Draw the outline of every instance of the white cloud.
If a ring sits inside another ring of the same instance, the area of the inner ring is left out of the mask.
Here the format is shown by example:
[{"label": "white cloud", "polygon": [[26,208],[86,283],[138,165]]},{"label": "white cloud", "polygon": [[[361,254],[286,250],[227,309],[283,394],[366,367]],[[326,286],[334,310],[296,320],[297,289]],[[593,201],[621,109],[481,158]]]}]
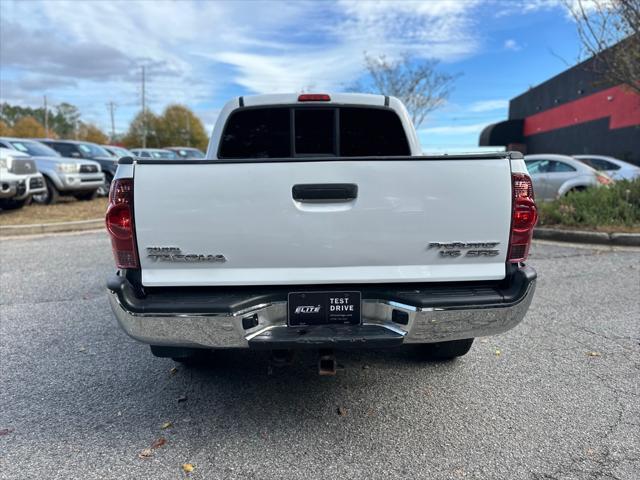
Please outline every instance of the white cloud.
[{"label": "white cloud", "polygon": [[105,127],[108,121],[104,104],[112,100],[119,104],[116,121],[124,127],[139,108],[141,67],[147,66],[147,100],[152,109],[161,110],[167,103],[180,102],[192,105],[212,97],[217,85],[202,69],[189,58],[189,45],[197,42],[205,27],[220,33],[220,28],[211,29],[212,20],[206,21],[198,13],[216,16],[217,2],[206,2],[198,9],[197,4],[160,2],[46,2],[3,2],[3,9],[0,45],[3,61],[2,89],[4,94],[8,86],[11,96],[9,100],[16,103],[32,104],[34,96],[49,95],[50,103],[69,102],[79,106],[84,118]]},{"label": "white cloud", "polygon": [[342,0],[337,5],[344,19],[336,24],[334,30],[345,42],[358,45],[374,54],[381,53],[393,54],[406,49],[419,56],[448,60],[472,53],[478,48],[478,41],[473,28],[473,11],[480,4],[479,0],[458,1],[452,0],[430,1],[401,1],[391,2]]},{"label": "white cloud", "polygon": [[504,43],[504,49],[514,51],[518,51],[522,48],[515,39],[506,39]]},{"label": "white cloud", "polygon": [[588,14],[594,12],[603,7],[607,8],[613,4],[616,0],[509,0],[508,2],[503,0],[491,0],[500,7],[496,12],[496,17],[502,17],[510,15],[518,15],[558,9],[564,12],[567,18],[572,19],[571,11],[581,8]]},{"label": "white cloud", "polygon": [[[117,122],[124,126],[139,107],[140,91],[140,66],[147,65],[147,95],[149,107],[157,112],[173,101],[185,103],[203,114],[218,107],[229,92],[263,93],[315,89],[340,90],[354,82],[363,70],[363,53],[393,57],[407,51],[419,57],[453,61],[475,53],[480,50],[481,34],[475,19],[481,0],[396,1],[392,2],[338,0],[331,2],[233,2],[211,1],[149,2],[1,1],[2,6],[0,47],[3,59],[2,91],[4,101],[10,91],[10,101],[30,104],[46,93],[56,102],[66,101],[77,104],[83,113],[104,127],[109,122],[104,104],[112,99],[119,104]],[[15,26],[20,32],[9,39],[7,25]]]},{"label": "white cloud", "polygon": [[[253,93],[296,91],[310,87],[330,90],[341,89],[352,83],[363,70],[363,52],[375,55],[384,54],[393,57],[407,51],[419,57],[452,60],[471,54],[480,47],[471,29],[472,19],[471,12],[477,4],[476,0],[464,2],[447,1],[433,2],[370,2],[342,0],[335,3],[314,3],[312,8],[320,8],[321,21],[312,18],[305,23],[308,33],[321,38],[312,46],[293,37],[288,43],[280,44],[266,52],[262,49],[241,50],[226,48],[207,57],[232,66],[236,69],[235,82]],[[296,29],[296,25],[282,27]],[[307,12],[301,12],[302,17],[307,16]]]},{"label": "white cloud", "polygon": [[509,104],[509,101],[505,99],[497,99],[493,100],[487,100],[475,102],[471,104],[468,110],[475,113],[492,111],[504,109],[508,108]]},{"label": "white cloud", "polygon": [[357,76],[361,69],[361,64],[346,55],[342,55],[338,49],[328,51],[321,48],[312,48],[300,53],[293,53],[286,55],[264,55],[252,53],[232,52],[222,52],[211,57],[219,61],[235,67],[237,73],[233,77],[235,82],[253,93],[277,93],[316,89],[327,90],[339,89]]},{"label": "white cloud", "polygon": [[[214,78],[204,79],[203,66],[214,67],[216,61],[235,67],[234,81],[251,91],[260,92],[305,86],[312,82],[332,86],[351,83],[361,68],[363,52],[393,56],[408,50],[418,56],[449,60],[473,53],[479,48],[470,13],[479,0],[423,2],[415,1],[389,2],[338,0],[330,3],[286,2],[134,2],[12,2],[3,8],[3,21],[19,24],[24,34],[14,37],[28,39],[32,47],[22,58],[43,59],[31,63],[32,70],[40,70],[45,60],[62,76],[66,74],[76,80],[82,67],[86,76],[108,75],[93,67],[103,58],[113,58],[111,74],[138,75],[137,68],[146,61],[160,65],[170,74],[161,76],[165,79],[173,79],[176,87],[188,77],[215,87],[223,83]],[[80,50],[90,62],[73,66],[69,64]],[[198,65],[204,57],[210,60],[206,65]],[[103,70],[109,66],[102,61]]]}]

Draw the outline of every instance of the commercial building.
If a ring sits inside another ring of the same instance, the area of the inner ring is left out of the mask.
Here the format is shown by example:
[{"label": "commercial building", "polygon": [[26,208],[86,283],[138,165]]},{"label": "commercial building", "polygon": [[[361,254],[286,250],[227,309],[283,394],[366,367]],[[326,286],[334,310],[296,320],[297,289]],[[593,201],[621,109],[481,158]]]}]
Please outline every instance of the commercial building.
[{"label": "commercial building", "polygon": [[608,155],[640,165],[640,96],[629,88],[604,79],[596,59],[592,58],[569,69],[516,97],[510,101],[508,120],[487,126],[480,134],[479,146],[501,146],[528,154],[549,153],[572,154],[595,154]]}]

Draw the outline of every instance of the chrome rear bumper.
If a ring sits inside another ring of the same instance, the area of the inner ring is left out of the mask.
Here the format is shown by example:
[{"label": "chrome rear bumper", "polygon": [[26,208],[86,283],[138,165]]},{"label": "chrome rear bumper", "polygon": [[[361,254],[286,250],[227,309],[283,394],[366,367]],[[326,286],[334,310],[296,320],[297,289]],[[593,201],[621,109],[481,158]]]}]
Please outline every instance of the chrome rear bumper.
[{"label": "chrome rear bumper", "polygon": [[212,348],[302,348],[393,346],[405,343],[431,343],[499,334],[513,328],[522,321],[532,300],[536,284],[535,272],[528,267],[525,280],[515,296],[505,303],[418,307],[386,299],[364,298],[362,304],[362,325],[356,326],[326,325],[307,327],[291,327],[287,325],[287,310],[286,301],[277,301],[260,304],[232,312],[216,313],[151,313],[135,311],[127,304],[126,296],[118,288],[110,287],[109,300],[120,325],[128,335],[146,344],[162,346]]}]

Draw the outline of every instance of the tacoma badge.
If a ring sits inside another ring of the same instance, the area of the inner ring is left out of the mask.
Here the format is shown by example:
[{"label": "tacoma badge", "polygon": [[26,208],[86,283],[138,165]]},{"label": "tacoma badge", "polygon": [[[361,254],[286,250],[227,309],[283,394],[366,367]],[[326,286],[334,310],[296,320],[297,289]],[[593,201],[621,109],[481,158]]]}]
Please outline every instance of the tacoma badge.
[{"label": "tacoma badge", "polygon": [[227,260],[225,256],[221,254],[197,254],[191,253],[187,254],[183,254],[180,248],[176,247],[147,247],[147,257],[155,261],[182,262],[199,262],[222,263],[226,262]]}]

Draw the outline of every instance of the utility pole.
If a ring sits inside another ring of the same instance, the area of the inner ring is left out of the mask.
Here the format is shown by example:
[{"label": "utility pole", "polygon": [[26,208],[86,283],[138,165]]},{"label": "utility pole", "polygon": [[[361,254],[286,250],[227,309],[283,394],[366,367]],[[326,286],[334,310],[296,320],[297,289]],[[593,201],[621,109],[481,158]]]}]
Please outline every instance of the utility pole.
[{"label": "utility pole", "polygon": [[142,91],[141,89],[142,95],[142,127],[143,131],[142,142],[142,148],[146,148],[147,127],[146,114],[146,110],[145,87],[145,66],[142,66]]},{"label": "utility pole", "polygon": [[107,103],[107,108],[108,108],[110,112],[111,128],[111,134],[110,141],[113,143],[115,140],[115,128],[114,115],[114,111],[117,106],[113,101],[109,101],[111,102]]},{"label": "utility pole", "polygon": [[49,138],[48,121],[48,114],[47,97],[48,96],[44,95],[44,122],[45,134],[45,138]]}]

